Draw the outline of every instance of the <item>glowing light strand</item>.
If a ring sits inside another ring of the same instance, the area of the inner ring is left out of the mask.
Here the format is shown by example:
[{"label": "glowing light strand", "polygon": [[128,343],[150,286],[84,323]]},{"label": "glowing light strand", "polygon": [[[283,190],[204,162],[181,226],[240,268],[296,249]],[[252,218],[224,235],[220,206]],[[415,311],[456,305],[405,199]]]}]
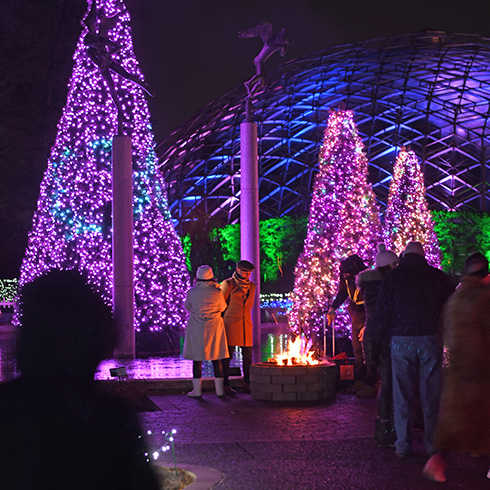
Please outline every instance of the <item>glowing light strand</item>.
[{"label": "glowing light strand", "polygon": [[394,164],[393,175],[389,191],[388,202],[383,229],[383,236],[386,247],[398,254],[402,252],[409,241],[420,241],[424,247],[428,264],[439,268],[441,264],[441,256],[437,236],[434,231],[434,223],[425,195],[424,177],[416,154],[412,151],[402,147]]},{"label": "glowing light strand", "polygon": [[[74,56],[74,66],[65,107],[58,125],[58,132],[41,186],[38,202],[20,274],[20,287],[52,268],[77,269],[86,272],[90,282],[109,305],[112,297],[111,228],[111,141],[117,130],[117,111],[99,70],[88,56],[84,38],[88,31],[84,28],[79,39]],[[156,168],[155,145],[150,123],[148,106],[142,88],[112,72],[116,90],[123,109],[125,134],[131,135],[133,151],[133,188],[135,284],[135,327],[138,341],[145,345],[144,350],[170,350],[178,348],[179,326],[185,324],[186,313],[183,307],[186,292],[189,287],[189,279],[181,246],[170,219],[165,184]],[[117,23],[109,33],[110,39],[121,47],[111,57],[139,80],[144,80],[133,51],[129,14],[121,0],[94,0],[108,18],[121,11]]]},{"label": "glowing light strand", "polygon": [[[315,179],[306,236],[303,253],[299,256],[295,271],[295,284],[291,297],[293,305],[289,313],[290,328],[294,334],[305,333],[308,337],[323,328],[323,312],[335,297],[338,283],[340,261],[351,254],[357,254],[370,266],[376,250],[376,243],[380,235],[379,214],[371,184],[367,180],[368,163],[351,111],[339,110],[330,113],[319,158],[319,170]],[[347,322],[343,315],[339,313],[337,323],[339,329],[345,329]]]}]

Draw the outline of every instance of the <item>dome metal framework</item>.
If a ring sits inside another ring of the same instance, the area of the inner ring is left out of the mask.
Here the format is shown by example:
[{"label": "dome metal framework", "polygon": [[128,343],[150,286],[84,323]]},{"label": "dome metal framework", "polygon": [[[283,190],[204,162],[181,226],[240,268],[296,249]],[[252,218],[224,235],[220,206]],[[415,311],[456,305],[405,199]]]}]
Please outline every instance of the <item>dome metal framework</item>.
[{"label": "dome metal framework", "polygon": [[[370,179],[382,210],[386,205],[393,164],[401,146],[411,146],[421,161],[430,209],[446,210],[489,211],[490,139],[490,39],[475,35],[452,34],[436,31],[425,31],[417,34],[390,37],[337,47],[285,63],[266,75],[265,83],[255,98],[254,109],[258,130],[260,218],[265,219],[278,216],[307,214],[318,163],[318,155],[330,110],[342,107],[352,110],[368,157]],[[170,210],[180,229],[184,221],[195,219],[203,214],[215,217],[227,223],[237,223],[239,218],[240,180],[240,124],[244,119],[245,87],[239,87],[204,107],[191,119],[159,144],[157,151],[163,174],[168,186]]]}]

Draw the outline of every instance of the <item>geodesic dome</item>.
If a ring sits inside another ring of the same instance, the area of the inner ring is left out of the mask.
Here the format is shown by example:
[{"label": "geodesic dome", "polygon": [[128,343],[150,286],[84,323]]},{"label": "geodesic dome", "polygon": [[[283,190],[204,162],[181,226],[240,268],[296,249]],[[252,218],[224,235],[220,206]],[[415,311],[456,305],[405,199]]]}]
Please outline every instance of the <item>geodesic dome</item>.
[{"label": "geodesic dome", "polygon": [[[260,219],[293,214],[307,214],[318,157],[329,110],[341,107],[352,110],[369,159],[369,177],[382,209],[386,204],[393,165],[401,146],[409,146],[421,160],[430,209],[446,210],[489,211],[490,141],[490,39],[475,35],[449,34],[438,31],[425,31],[420,33],[382,38],[333,48],[285,63],[266,74],[264,85],[255,97],[254,112],[258,128]],[[157,149],[162,172],[169,187],[170,212],[179,225],[204,213],[230,223],[238,222],[240,191],[240,124],[244,119],[245,88],[240,86],[208,105],[162,142]]]}]

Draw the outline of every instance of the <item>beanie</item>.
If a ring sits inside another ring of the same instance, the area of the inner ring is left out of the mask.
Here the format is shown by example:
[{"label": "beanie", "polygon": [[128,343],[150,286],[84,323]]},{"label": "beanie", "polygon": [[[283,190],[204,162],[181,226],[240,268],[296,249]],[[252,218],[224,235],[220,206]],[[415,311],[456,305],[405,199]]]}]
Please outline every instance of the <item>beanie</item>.
[{"label": "beanie", "polygon": [[381,243],[377,247],[379,252],[376,256],[375,261],[376,267],[380,268],[398,262],[398,256],[393,252],[386,249],[385,244]]}]

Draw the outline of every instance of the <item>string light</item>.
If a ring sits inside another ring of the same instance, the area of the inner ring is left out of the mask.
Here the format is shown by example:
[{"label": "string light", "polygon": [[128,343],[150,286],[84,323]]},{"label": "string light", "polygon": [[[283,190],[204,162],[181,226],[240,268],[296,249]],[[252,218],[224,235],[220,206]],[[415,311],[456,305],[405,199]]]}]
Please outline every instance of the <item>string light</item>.
[{"label": "string light", "polygon": [[425,195],[424,177],[416,154],[412,151],[402,147],[397,157],[393,170],[393,176],[389,190],[388,203],[383,230],[383,236],[386,247],[398,254],[402,253],[409,241],[418,241],[423,244],[427,260],[430,265],[440,268],[441,262],[441,256],[437,236],[434,231],[434,224]]},{"label": "string light", "polygon": [[[84,28],[78,41],[74,57],[74,67],[69,86],[67,101],[58,125],[57,135],[40,189],[40,194],[20,274],[20,287],[53,268],[77,269],[86,273],[90,282],[109,305],[112,301],[112,296],[111,153],[112,139],[117,133],[117,110],[99,69],[88,56],[84,38],[88,31]],[[179,348],[179,327],[185,323],[186,314],[183,303],[190,284],[180,241],[174,230],[169,211],[165,184],[157,170],[155,148],[148,107],[142,88],[135,83],[111,72],[117,94],[122,106],[124,133],[132,137],[133,154],[134,265],[136,340],[159,351]],[[112,60],[138,79],[144,80],[133,50],[129,13],[121,0],[94,0],[107,18],[117,15],[117,22],[108,33],[109,39],[121,48],[111,54]]]},{"label": "string light", "polygon": [[[289,313],[290,327],[294,334],[305,333],[308,337],[323,328],[323,312],[333,300],[337,291],[340,261],[352,254],[357,254],[368,264],[372,263],[376,249],[376,244],[380,234],[379,215],[372,187],[367,178],[368,164],[353,116],[351,111],[339,110],[330,112],[329,119],[319,157],[319,170],[315,179],[306,236],[303,253],[299,256],[295,271],[294,289],[291,296],[292,307]],[[346,328],[347,320],[339,308],[336,325],[341,330]]]},{"label": "string light", "polygon": [[[174,436],[177,432],[176,428],[170,431],[161,431],[161,436],[168,442],[162,444],[162,442],[156,442],[158,449],[154,450],[151,454],[148,452],[145,453],[146,459],[147,462],[151,462],[152,458],[155,461],[159,459],[161,453],[167,452],[171,450],[174,464],[174,469],[177,474],[177,467],[175,450],[174,443]],[[147,431],[147,436],[153,436],[153,432],[150,430]],[[149,438],[148,446],[152,446],[151,439]],[[141,438],[141,436],[138,437]]]}]

